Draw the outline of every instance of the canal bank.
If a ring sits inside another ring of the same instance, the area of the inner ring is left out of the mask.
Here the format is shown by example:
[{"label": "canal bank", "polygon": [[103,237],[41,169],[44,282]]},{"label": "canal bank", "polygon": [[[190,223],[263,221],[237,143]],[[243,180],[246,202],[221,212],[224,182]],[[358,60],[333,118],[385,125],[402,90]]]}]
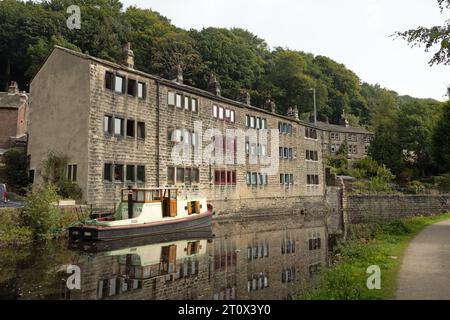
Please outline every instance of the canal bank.
[{"label": "canal bank", "polygon": [[[329,267],[323,270],[320,274],[317,287],[308,291],[304,294],[298,296],[298,299],[327,300],[362,300],[383,299],[388,300],[395,299],[398,284],[397,279],[405,251],[412,239],[428,226],[450,219],[450,213],[441,215],[400,218],[389,223],[378,223],[351,225],[347,241],[336,247],[331,255]],[[370,266],[378,266],[381,271],[381,288],[372,290],[367,288],[367,280],[373,271],[367,272]]]}]

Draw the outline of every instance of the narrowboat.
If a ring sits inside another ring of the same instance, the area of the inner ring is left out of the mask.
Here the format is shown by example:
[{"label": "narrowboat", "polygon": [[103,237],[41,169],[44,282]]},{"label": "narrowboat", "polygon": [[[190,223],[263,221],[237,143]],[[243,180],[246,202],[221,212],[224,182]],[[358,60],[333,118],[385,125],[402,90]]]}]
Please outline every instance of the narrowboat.
[{"label": "narrowboat", "polygon": [[69,228],[69,235],[71,239],[90,240],[95,241],[110,240],[168,233],[174,233],[188,231],[207,227],[211,225],[212,211],[212,206],[207,203],[206,198],[199,196],[182,196],[177,188],[160,188],[138,189],[129,188],[121,190],[121,201],[113,216],[85,221],[81,221]]}]

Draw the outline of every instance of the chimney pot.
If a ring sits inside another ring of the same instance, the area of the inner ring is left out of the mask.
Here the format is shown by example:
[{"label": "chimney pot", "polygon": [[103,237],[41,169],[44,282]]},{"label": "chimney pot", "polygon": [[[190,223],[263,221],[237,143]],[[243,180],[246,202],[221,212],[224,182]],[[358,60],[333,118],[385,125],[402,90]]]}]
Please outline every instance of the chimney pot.
[{"label": "chimney pot", "polygon": [[133,68],[134,70],[134,53],[131,49],[131,43],[129,42],[123,45],[123,65],[129,68]]},{"label": "chimney pot", "polygon": [[273,112],[271,113],[276,113],[276,105],[274,101],[273,101],[269,98],[265,101],[264,106],[264,108],[268,111]]},{"label": "chimney pot", "polygon": [[173,67],[171,72],[170,79],[173,79],[171,80],[182,84],[184,80],[183,77],[183,70],[181,66],[179,65],[175,65],[177,66]]},{"label": "chimney pot", "polygon": [[237,100],[242,103],[243,103],[247,105],[251,105],[251,97],[249,92],[245,90],[241,90]]},{"label": "chimney pot", "polygon": [[289,107],[287,112],[287,116],[291,117],[297,120],[299,120],[299,118],[298,107],[296,106],[292,107]]},{"label": "chimney pot", "polygon": [[18,83],[15,81],[11,81],[10,85],[8,89],[8,93],[11,94],[18,94],[19,92]]},{"label": "chimney pot", "polygon": [[209,79],[208,86],[208,91],[209,91],[218,96],[222,95],[221,94],[221,87],[219,82],[214,74],[211,74]]}]

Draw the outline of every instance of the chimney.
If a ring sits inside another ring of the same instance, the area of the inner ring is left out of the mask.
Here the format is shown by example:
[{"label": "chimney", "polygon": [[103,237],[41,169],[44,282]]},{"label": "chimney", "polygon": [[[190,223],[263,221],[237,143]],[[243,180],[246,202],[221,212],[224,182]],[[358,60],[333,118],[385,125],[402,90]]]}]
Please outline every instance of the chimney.
[{"label": "chimney", "polygon": [[273,102],[270,98],[266,100],[264,104],[264,108],[269,111],[273,113],[276,113],[276,105],[274,101]]},{"label": "chimney", "polygon": [[345,127],[349,127],[349,122],[345,115],[345,111],[343,109],[340,119],[339,123],[340,125]]},{"label": "chimney", "polygon": [[287,116],[291,117],[297,120],[299,120],[299,118],[298,107],[296,106],[292,107],[289,107],[287,112]]},{"label": "chimney", "polygon": [[8,94],[12,95],[17,94],[19,93],[18,84],[16,81],[11,81],[10,85],[8,89]]},{"label": "chimney", "polygon": [[134,54],[132,50],[131,49],[131,43],[129,42],[123,46],[123,65],[129,68],[133,68],[134,70]]},{"label": "chimney", "polygon": [[239,95],[237,99],[238,101],[247,105],[251,105],[251,97],[249,92],[245,90],[241,90]]},{"label": "chimney", "polygon": [[183,70],[181,66],[179,65],[175,65],[177,66],[173,67],[170,75],[170,79],[172,79],[172,81],[182,84],[184,79],[183,78]]},{"label": "chimney", "polygon": [[220,84],[217,79],[215,75],[211,74],[209,79],[208,86],[208,91],[218,96],[222,95],[221,94],[221,88]]}]

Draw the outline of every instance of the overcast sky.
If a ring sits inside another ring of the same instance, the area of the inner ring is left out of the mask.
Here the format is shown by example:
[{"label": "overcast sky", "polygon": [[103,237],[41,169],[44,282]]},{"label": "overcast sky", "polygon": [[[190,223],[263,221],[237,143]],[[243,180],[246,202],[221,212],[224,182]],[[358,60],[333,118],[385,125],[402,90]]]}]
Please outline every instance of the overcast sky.
[{"label": "overcast sky", "polygon": [[440,25],[448,18],[448,10],[446,16],[441,14],[436,0],[251,0],[123,0],[124,6],[135,5],[142,8],[150,8],[159,12],[171,20],[174,25],[186,29],[201,29],[205,27],[238,27],[246,29],[266,40],[270,47],[280,46],[327,56],[353,70],[363,81],[389,88],[403,95],[407,94],[416,97],[430,97],[440,100],[445,100],[446,87],[450,86],[450,66],[441,65],[429,67],[428,63],[433,52],[425,53],[423,48],[411,48],[401,39],[395,40],[389,36],[396,31],[407,30],[421,25],[425,26]]}]

